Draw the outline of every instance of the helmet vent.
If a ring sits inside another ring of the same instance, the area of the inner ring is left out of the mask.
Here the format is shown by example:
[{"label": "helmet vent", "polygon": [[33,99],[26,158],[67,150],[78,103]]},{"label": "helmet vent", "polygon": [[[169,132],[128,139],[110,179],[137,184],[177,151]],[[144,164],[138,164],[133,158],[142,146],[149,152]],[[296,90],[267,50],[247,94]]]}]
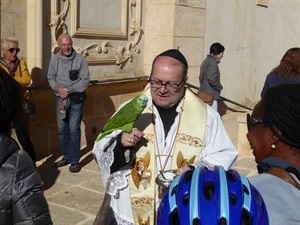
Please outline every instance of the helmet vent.
[{"label": "helmet vent", "polygon": [[251,217],[250,212],[246,211],[248,210],[243,209],[242,216],[242,225],[250,225],[252,224],[252,220]]},{"label": "helmet vent", "polygon": [[235,206],[237,203],[237,197],[234,193],[230,193],[230,198],[231,204]]},{"label": "helmet vent", "polygon": [[178,212],[176,208],[171,214],[170,217],[170,224],[173,225],[180,225],[179,221]]},{"label": "helmet vent", "polygon": [[222,217],[220,220],[220,225],[227,225],[227,221],[226,218]]},{"label": "helmet vent", "polygon": [[194,218],[193,221],[193,225],[201,225],[199,218]]},{"label": "helmet vent", "polygon": [[183,199],[183,205],[186,206],[188,205],[189,201],[189,196],[190,198],[189,193],[185,193],[187,194],[184,194]]},{"label": "helmet vent", "polygon": [[190,170],[188,171],[187,171],[185,175],[186,175],[184,178],[184,183],[186,184],[190,182],[192,178],[193,172],[194,171]]},{"label": "helmet vent", "polygon": [[249,191],[247,187],[243,184],[243,188],[244,194],[245,192],[248,196],[249,195]]},{"label": "helmet vent", "polygon": [[178,183],[172,190],[171,194],[173,197],[174,193],[175,195],[178,189]]},{"label": "helmet vent", "polygon": [[207,200],[211,200],[213,198],[214,194],[214,186],[213,182],[206,182],[204,185],[204,195]]},{"label": "helmet vent", "polygon": [[234,183],[236,182],[236,178],[234,172],[230,170],[227,172],[227,175],[228,179]]}]

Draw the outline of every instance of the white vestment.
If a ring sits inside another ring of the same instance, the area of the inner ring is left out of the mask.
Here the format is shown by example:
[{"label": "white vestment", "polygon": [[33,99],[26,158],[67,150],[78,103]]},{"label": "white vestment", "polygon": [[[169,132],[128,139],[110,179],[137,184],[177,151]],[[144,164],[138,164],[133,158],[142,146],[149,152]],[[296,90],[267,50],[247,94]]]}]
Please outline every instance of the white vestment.
[{"label": "white vestment", "polygon": [[[118,224],[127,225],[134,225],[133,213],[131,208],[130,193],[128,181],[128,177],[131,173],[131,169],[118,171],[112,174],[110,172],[110,167],[114,160],[114,155],[113,151],[116,145],[116,137],[121,134],[122,130],[117,130],[106,136],[100,141],[95,143],[93,153],[97,161],[101,174],[103,185],[105,184],[106,192],[112,196],[111,201],[111,207],[113,210]],[[233,167],[237,156],[237,150],[233,145],[225,129],[222,121],[218,113],[207,104],[207,115],[204,139],[202,149],[195,166],[206,166],[211,167],[214,165],[218,165],[223,166],[226,170]],[[156,137],[159,137],[157,143],[161,154],[169,154],[163,151],[169,150],[175,138],[182,106],[184,101],[188,101],[183,98],[176,109],[178,114],[166,137],[165,138],[163,125],[161,122],[160,116],[155,106],[153,106],[151,98],[150,97],[147,107],[153,108],[153,112],[155,120]],[[171,161],[168,161],[164,170],[170,169],[171,165]],[[159,162],[157,163],[157,171],[161,170]],[[197,126],[197,121],[195,121],[195,126]],[[120,108],[125,104],[124,102]],[[157,174],[153,174],[155,177]]]}]

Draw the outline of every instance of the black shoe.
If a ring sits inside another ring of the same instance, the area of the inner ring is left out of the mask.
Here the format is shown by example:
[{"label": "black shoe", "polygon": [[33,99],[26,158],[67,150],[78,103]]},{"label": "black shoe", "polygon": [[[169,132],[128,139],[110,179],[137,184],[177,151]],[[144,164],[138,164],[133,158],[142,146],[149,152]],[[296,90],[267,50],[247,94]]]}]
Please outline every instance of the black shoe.
[{"label": "black shoe", "polygon": [[69,166],[69,171],[73,173],[76,173],[80,171],[80,168],[79,163],[71,163],[70,168]]},{"label": "black shoe", "polygon": [[63,159],[57,162],[56,165],[58,167],[62,167],[68,165],[70,162],[66,159],[63,158]]}]

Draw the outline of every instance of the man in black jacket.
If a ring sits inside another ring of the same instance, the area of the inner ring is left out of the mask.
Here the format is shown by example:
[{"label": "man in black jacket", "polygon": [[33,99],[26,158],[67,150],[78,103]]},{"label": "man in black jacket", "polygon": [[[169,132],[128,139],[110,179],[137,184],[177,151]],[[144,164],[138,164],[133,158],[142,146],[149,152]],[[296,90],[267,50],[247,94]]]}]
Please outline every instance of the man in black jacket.
[{"label": "man in black jacket", "polygon": [[46,225],[53,224],[51,218],[48,205],[41,185],[41,179],[32,161],[27,153],[23,150],[21,150],[15,140],[10,137],[11,132],[11,128],[17,126],[22,112],[21,86],[0,67],[0,178],[0,224],[6,225],[19,224],[25,224]]}]

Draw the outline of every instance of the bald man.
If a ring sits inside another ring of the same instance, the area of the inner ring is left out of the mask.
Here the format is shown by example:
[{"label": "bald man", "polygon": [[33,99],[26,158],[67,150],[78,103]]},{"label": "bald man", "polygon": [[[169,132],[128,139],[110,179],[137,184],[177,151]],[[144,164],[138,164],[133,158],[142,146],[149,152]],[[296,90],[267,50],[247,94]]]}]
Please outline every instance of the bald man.
[{"label": "bald man", "polygon": [[56,163],[56,167],[62,167],[70,164],[69,171],[75,173],[80,171],[80,167],[79,163],[80,159],[80,148],[81,132],[80,127],[82,118],[84,103],[86,96],[85,91],[89,84],[90,78],[88,65],[85,58],[73,49],[73,41],[69,34],[60,34],[58,38],[59,52],[51,58],[47,75],[49,83],[55,94],[56,112],[57,116],[58,134],[63,156],[61,160]]},{"label": "bald man", "polygon": [[[185,87],[188,76],[188,63],[184,55],[177,49],[169,49],[156,56],[153,60],[149,84],[143,92],[149,99],[147,106],[134,123],[135,128],[130,134],[119,129],[104,137],[101,141],[95,142],[93,152],[101,172],[102,182],[105,186],[106,193],[101,207],[93,225],[110,224],[108,225],[123,224],[133,225],[138,224],[155,224],[156,218],[155,213],[159,205],[163,190],[156,185],[155,180],[159,171],[165,172],[176,171],[177,175],[198,166],[206,166],[221,165],[226,169],[233,168],[237,155],[237,151],[233,145],[226,131],[222,121],[218,113],[199,99],[193,92]],[[170,177],[176,176],[171,172]],[[129,157],[125,156],[130,151]]]}]

